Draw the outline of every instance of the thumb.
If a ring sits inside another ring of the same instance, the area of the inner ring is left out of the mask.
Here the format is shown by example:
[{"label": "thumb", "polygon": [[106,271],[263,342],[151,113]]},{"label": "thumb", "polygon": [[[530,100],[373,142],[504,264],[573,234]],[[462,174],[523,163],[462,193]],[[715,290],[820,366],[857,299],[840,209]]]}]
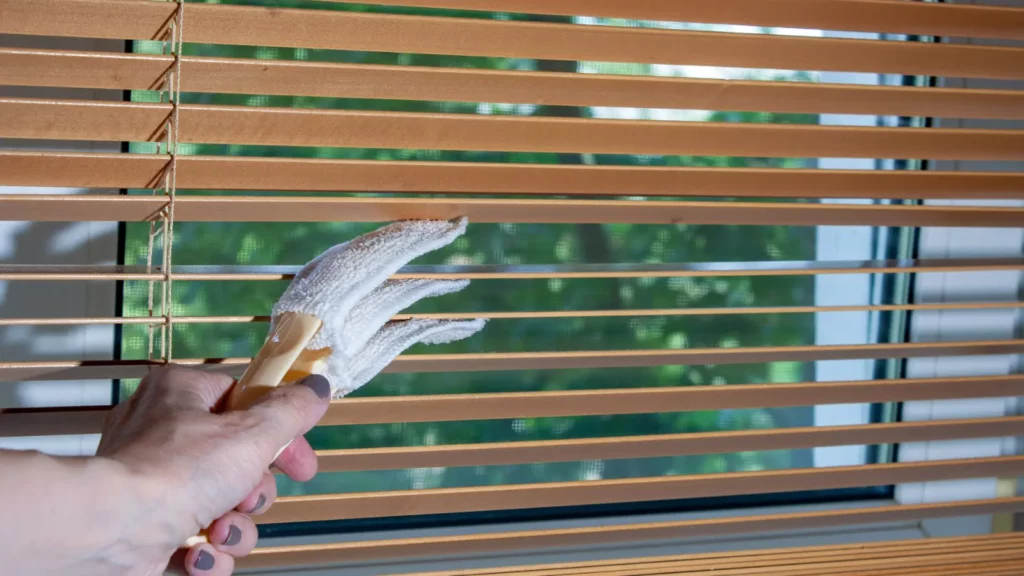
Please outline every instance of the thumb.
[{"label": "thumb", "polygon": [[331,395],[331,387],[327,378],[321,375],[311,375],[297,382],[293,385],[280,387],[268,393],[247,410],[247,419],[251,422],[252,432],[259,440],[261,448],[269,462],[285,447],[296,438],[308,432],[324,415],[329,407]]}]

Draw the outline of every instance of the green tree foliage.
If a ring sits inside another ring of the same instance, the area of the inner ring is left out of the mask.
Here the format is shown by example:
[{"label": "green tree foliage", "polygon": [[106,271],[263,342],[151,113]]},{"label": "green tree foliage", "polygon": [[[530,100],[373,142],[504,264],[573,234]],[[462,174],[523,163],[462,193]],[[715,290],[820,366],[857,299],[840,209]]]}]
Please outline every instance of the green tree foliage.
[{"label": "green tree foliage", "polygon": [[[759,226],[706,226],[477,224],[450,248],[425,257],[416,263],[495,264],[662,263],[814,259],[814,228]],[[463,293],[417,304],[415,311],[510,311],[801,305],[813,302],[813,281],[806,277],[714,277],[706,278],[572,280],[480,280]],[[448,346],[412,349],[409,353],[632,349],[813,344],[813,319],[806,314],[493,321],[478,337]],[[309,437],[317,448],[354,448],[694,432],[806,424],[806,409],[732,411],[336,427],[318,428]],[[806,465],[806,452],[793,451],[455,469],[325,474],[306,487],[282,483],[282,492],[351,491],[685,474]],[[357,393],[361,396],[682,386],[794,381],[810,377],[808,366],[798,364],[716,366],[670,366],[636,369],[539,371],[443,374],[385,374]],[[173,258],[176,265],[272,265],[304,263],[332,245],[373,229],[377,225],[342,223],[177,223]],[[191,145],[182,150],[190,154],[476,162],[583,163],[643,166],[793,167],[805,165],[799,159],[605,155],[591,156],[525,153]],[[188,45],[186,54],[223,57],[574,72],[578,63],[554,63],[512,59],[203,45]],[[593,109],[466,103],[185,93],[184,102],[234,105],[591,117]],[[283,282],[175,282],[174,315],[265,315],[285,286]],[[252,354],[262,342],[265,324],[191,324],[175,328],[175,357],[243,357]],[[509,19],[526,17],[461,11],[437,11],[278,0],[276,6]],[[713,113],[707,120],[719,122],[816,123],[817,116],[729,111]],[[129,225],[126,263],[145,263],[147,224]],[[125,315],[146,315],[147,290],[144,283],[127,283]],[[125,327],[124,356],[137,358],[146,356],[145,328]],[[616,73],[649,74],[650,66],[616,65]],[[136,101],[154,101],[155,93],[135,92]],[[160,51],[156,43],[139,43],[138,51]],[[181,194],[231,194],[225,191],[204,190]],[[152,145],[139,145],[134,150],[151,151]]]}]

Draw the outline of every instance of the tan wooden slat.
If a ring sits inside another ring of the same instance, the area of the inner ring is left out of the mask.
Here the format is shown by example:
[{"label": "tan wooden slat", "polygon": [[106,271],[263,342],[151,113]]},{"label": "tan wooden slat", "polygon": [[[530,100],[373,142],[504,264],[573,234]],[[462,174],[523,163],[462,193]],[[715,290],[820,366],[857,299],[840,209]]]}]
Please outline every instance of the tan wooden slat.
[{"label": "tan wooden slat", "polygon": [[936,36],[964,36],[982,38],[1024,39],[1024,11],[1015,8],[862,0],[830,0],[826,5],[818,0],[689,0],[682,2],[671,0],[642,0],[627,2],[616,0],[372,0],[363,4],[571,16],[585,16],[637,20],[668,21],[871,32]]},{"label": "tan wooden slat", "polygon": [[[415,198],[362,198],[262,196],[177,196],[174,218],[180,222],[383,222],[412,219],[448,219],[464,217],[475,223],[597,223],[817,226],[834,225],[980,227],[1017,227],[1024,223],[1024,208],[956,206],[917,206],[803,203],[647,201],[641,200],[543,200]],[[0,219],[17,221],[151,221],[167,206],[166,198],[143,195],[11,195],[0,195]]]},{"label": "tan wooden slat", "polygon": [[[146,272],[144,267],[139,266],[99,265],[66,265],[44,264],[40,265],[18,264],[0,264],[0,280],[7,281],[114,281],[137,280],[158,280],[163,279],[164,275],[157,272]],[[282,279],[280,274],[271,279]]]},{"label": "tan wooden slat", "polygon": [[757,567],[766,562],[790,558],[797,559],[850,557],[877,557],[886,554],[914,553],[920,551],[934,551],[945,554],[974,549],[992,551],[998,550],[1015,551],[1022,543],[1022,537],[999,534],[967,537],[934,538],[904,541],[885,541],[851,544],[744,550],[728,552],[695,553],[675,555],[547,564],[512,565],[492,568],[481,568],[413,573],[408,576],[493,576],[513,574],[524,576],[563,576],[575,574],[603,574],[620,569],[638,567],[706,565],[717,561],[744,560]]},{"label": "tan wooden slat", "polygon": [[[440,279],[503,280],[628,278],[803,276],[842,274],[957,273],[1024,270],[1024,259],[1006,258],[915,260],[721,262],[636,265],[632,264],[528,265],[435,266],[407,267],[392,277],[398,279],[425,278]],[[158,267],[148,274],[142,266],[20,265],[15,264],[0,264],[0,281],[70,281],[159,280],[164,278]],[[292,279],[299,266],[226,266],[174,266],[171,277],[180,281],[276,281]]]},{"label": "tan wooden slat", "polygon": [[683,554],[679,555],[560,563],[556,564],[513,566],[413,573],[407,576],[494,576],[514,573],[526,576],[561,576],[571,574],[596,574],[627,567],[666,566],[687,563],[703,564],[709,561],[744,559],[752,563],[787,558],[820,558],[844,555],[857,555],[870,556],[932,550],[942,553],[956,552],[973,549],[998,550],[1017,550],[1024,541],[1024,536],[1017,534],[987,534],[978,536],[933,538],[903,541],[885,541],[850,544],[809,546],[796,548],[776,548]]},{"label": "tan wooden slat", "polygon": [[[905,572],[906,568],[890,568],[870,572],[882,576],[917,574],[959,574],[960,567],[990,563],[994,560],[985,556],[996,556],[995,560],[1013,558],[1022,553],[1020,537],[1006,538],[998,534],[969,538],[931,538],[918,540],[868,543],[850,546],[826,546],[753,550],[730,554],[720,553],[682,555],[673,557],[643,558],[570,564],[513,567],[496,569],[475,569],[443,572],[423,573],[408,576],[480,576],[515,573],[520,576],[561,576],[584,574],[611,576],[626,574],[704,573],[709,570],[731,575],[735,569],[759,569],[771,574],[789,574],[788,569],[814,564],[828,563],[835,570],[849,568],[849,562],[887,558],[899,560],[893,566],[903,563],[914,567],[921,566],[923,571]],[[946,561],[924,567],[928,560],[941,557]],[[941,566],[946,566],[946,572],[933,572]],[[984,554],[970,557],[964,554]]]},{"label": "tan wooden slat", "polygon": [[746,472],[616,480],[605,480],[458,488],[284,497],[256,521],[263,523],[297,522],[505,510],[710,497],[843,488],[971,478],[1016,476],[1024,472],[1024,457],[1001,457],[956,460],[768,471]]},{"label": "tan wooden slat", "polygon": [[[649,562],[642,558],[631,564],[604,566],[588,570],[584,573],[607,576],[636,576],[672,573],[687,574],[713,570],[727,576],[744,573],[789,574],[853,573],[857,573],[866,568],[876,568],[871,573],[883,576],[902,572],[907,567],[918,568],[929,574],[932,568],[945,566],[947,570],[970,564],[986,563],[1021,557],[1024,553],[1020,547],[1020,539],[1000,539],[992,538],[942,542],[929,539],[915,541],[901,545],[898,541],[886,546],[864,547],[859,549],[841,548],[818,550],[802,548],[777,550],[773,553],[762,552],[735,557],[695,555],[662,562]],[[516,572],[523,576],[561,576],[576,573],[570,570],[526,569]],[[466,574],[482,574],[483,570]]]},{"label": "tan wooden slat", "polygon": [[579,391],[472,394],[397,397],[350,398],[333,405],[325,420],[325,424],[365,424],[579,416],[798,406],[805,405],[907,401],[912,400],[1015,396],[1024,391],[1024,375],[982,378],[917,379],[808,383],[591,390]]},{"label": "tan wooden slat", "polygon": [[[363,161],[283,158],[185,156],[178,159],[178,189],[383,192],[645,196],[690,196],[826,198],[908,198],[912,199],[987,198],[1024,199],[1024,174],[1005,172],[880,171],[856,170],[590,166],[425,162]],[[19,186],[62,186],[96,188],[151,188],[162,176],[167,164],[166,156],[134,154],[47,153],[24,151],[0,151],[0,183]]]},{"label": "tan wooden slat", "polygon": [[[617,389],[574,391],[351,398],[333,402],[321,425],[344,425],[421,422],[654,413],[750,408],[765,408],[828,404],[895,402],[899,401],[1017,396],[1024,395],[1024,375],[971,378],[910,379],[844,382]],[[0,436],[26,436],[94,433],[99,431],[108,407],[72,409],[70,418],[66,409],[30,410],[0,410]],[[12,380],[12,370],[21,369],[22,379],[59,378],[74,379],[112,374],[109,365],[105,370],[69,363],[69,368],[78,367],[72,374],[57,372],[54,366],[35,366],[32,373],[24,366],[0,365],[0,375]],[[245,363],[203,364],[202,369],[241,373]],[[144,369],[129,372],[123,366],[114,374],[125,377],[145,375]]]},{"label": "tan wooden slat", "polygon": [[106,406],[94,406],[54,409],[0,409],[0,437],[43,436],[73,434],[96,434],[101,432],[104,420],[111,408]]},{"label": "tan wooden slat", "polygon": [[[399,314],[392,317],[393,322],[414,319],[453,320],[474,319],[484,317],[491,320],[520,320],[543,319],[663,317],[712,315],[717,316],[727,315],[794,314],[848,312],[969,310],[992,310],[1024,308],[1024,301],[1009,302],[909,304],[905,305],[791,306],[767,307],[738,307],[716,308],[708,307],[668,309],[576,310],[496,312],[450,312]],[[269,323],[270,316],[176,316],[171,319],[148,317],[76,317],[54,318],[0,318],[0,326],[122,325],[199,324]]]},{"label": "tan wooden slat", "polygon": [[[664,566],[627,566],[616,569],[581,573],[608,576],[651,576],[665,574],[692,575],[712,573],[723,576],[775,575],[796,576],[820,576],[824,574],[871,574],[877,576],[904,576],[910,574],[925,576],[951,576],[988,574],[990,569],[1004,569],[1009,563],[1016,563],[1017,569],[1024,558],[1024,551],[996,544],[974,543],[977,548],[921,549],[909,548],[895,553],[891,551],[855,552],[844,554],[801,555],[795,552],[787,557],[758,557],[697,561],[682,561]],[[522,570],[521,576],[548,576],[544,571]]]},{"label": "tan wooden slat", "polygon": [[[391,52],[565,60],[652,63],[805,70],[824,70],[1024,79],[1019,49],[935,44],[680,31],[390,15],[320,10],[281,9],[262,7],[197,4],[186,7],[185,42]],[[127,39],[150,39],[162,37],[176,7],[139,0],[0,0],[0,33]]]},{"label": "tan wooden slat", "polygon": [[[1012,340],[850,345],[716,348],[628,350],[599,350],[587,351],[401,355],[383,370],[387,373],[429,372],[458,372],[603,368],[649,367],[668,365],[760,363],[769,362],[797,362],[850,359],[878,359],[950,356],[1016,354],[1024,352],[1024,339]],[[0,362],[0,381],[135,378],[143,377],[156,362],[142,360]],[[175,363],[202,369],[235,373],[249,362],[249,358],[183,359],[175,359]]]},{"label": "tan wooden slat", "polygon": [[[776,157],[835,157],[1024,160],[1024,130],[1007,130],[867,127],[634,120],[579,119],[546,117],[384,112],[232,106],[184,105],[180,107],[180,141],[213,144],[247,144],[373,148],[414,148],[418,149],[673,155],[702,155]],[[67,140],[162,141],[170,104],[0,98],[0,137]]]},{"label": "tan wooden slat", "polygon": [[[182,60],[182,91],[191,92],[442,101],[519,103],[554,105],[813,113],[835,113],[907,116],[1024,119],[1024,92],[1012,90],[952,89],[926,87],[853,85],[636,76],[373,65],[271,60],[187,57]],[[131,90],[150,90],[160,87],[173,60],[170,56],[0,48],[0,84]]]},{"label": "tan wooden slat", "polygon": [[820,560],[799,558],[775,561],[753,566],[728,561],[705,567],[685,565],[652,569],[627,569],[602,573],[606,576],[650,576],[658,574],[691,575],[705,575],[712,570],[716,576],[749,576],[753,575],[780,576],[819,576],[826,574],[889,576],[905,576],[909,574],[924,576],[969,576],[988,575],[994,570],[1005,571],[1008,566],[1015,565],[1018,569],[1024,559],[1024,551],[1003,549],[983,550],[965,550],[956,555],[942,552],[928,553],[905,552],[898,555],[880,555],[874,558],[865,558],[854,555],[850,557]]},{"label": "tan wooden slat", "polygon": [[510,532],[396,540],[374,540],[358,542],[263,548],[255,550],[249,557],[239,560],[239,567],[248,569],[364,562],[400,558],[419,558],[460,554],[506,552],[567,546],[602,545],[673,538],[726,536],[777,531],[808,529],[988,514],[1024,509],[1024,498],[999,499],[838,510],[825,512],[760,515],[727,518],[554,530]]},{"label": "tan wooden slat", "polygon": [[[695,555],[672,562],[648,563],[645,558],[636,558],[633,563],[614,567],[601,566],[583,571],[533,569],[526,567],[515,573],[521,576],[564,576],[576,574],[611,576],[650,576],[662,574],[706,574],[710,572],[724,576],[759,574],[783,574],[790,576],[832,574],[862,574],[868,571],[879,576],[903,575],[908,568],[916,569],[915,574],[960,574],[959,569],[969,566],[987,566],[991,564],[1024,559],[1024,552],[1019,547],[1019,542],[983,541],[976,540],[970,543],[923,546],[915,546],[850,550],[805,551],[801,549],[781,549],[775,554],[765,553],[730,557],[702,558]],[[461,573],[475,576],[489,573],[485,570],[467,571]],[[421,576],[438,576],[445,573],[422,573]]]},{"label": "tan wooden slat", "polygon": [[829,446],[891,444],[906,442],[1011,436],[1024,435],[1024,417],[986,419],[795,428],[587,439],[526,442],[516,442],[318,451],[319,470],[323,472],[445,467],[479,466],[663,457],[685,455],[792,449]]},{"label": "tan wooden slat", "polygon": [[602,368],[656,366],[670,364],[716,364],[855,359],[907,358],[961,355],[1015,354],[1024,351],[1024,340],[855,345],[841,346],[786,346],[782,347],[625,351],[548,352],[527,353],[444,355],[409,355],[400,357],[385,371],[461,371],[543,369]]}]

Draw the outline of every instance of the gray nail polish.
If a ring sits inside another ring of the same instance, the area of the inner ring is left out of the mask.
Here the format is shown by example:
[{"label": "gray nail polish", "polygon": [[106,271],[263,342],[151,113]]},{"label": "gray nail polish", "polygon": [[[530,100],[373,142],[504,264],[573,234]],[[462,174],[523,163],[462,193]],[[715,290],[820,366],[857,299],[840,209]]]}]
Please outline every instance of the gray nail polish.
[{"label": "gray nail polish", "polygon": [[327,378],[322,375],[316,374],[307,377],[298,382],[297,384],[308,387],[322,400],[329,400],[331,397],[331,387]]},{"label": "gray nail polish", "polygon": [[207,571],[213,568],[215,563],[215,559],[213,555],[204,550],[201,549],[193,566],[198,570],[203,571]]},{"label": "gray nail polish", "polygon": [[255,513],[261,511],[265,505],[267,500],[266,495],[260,494],[257,501],[255,505],[251,511],[251,513]]},{"label": "gray nail polish", "polygon": [[228,530],[228,534],[223,542],[223,545],[230,546],[235,546],[240,542],[242,534],[240,528],[234,525],[231,525]]}]

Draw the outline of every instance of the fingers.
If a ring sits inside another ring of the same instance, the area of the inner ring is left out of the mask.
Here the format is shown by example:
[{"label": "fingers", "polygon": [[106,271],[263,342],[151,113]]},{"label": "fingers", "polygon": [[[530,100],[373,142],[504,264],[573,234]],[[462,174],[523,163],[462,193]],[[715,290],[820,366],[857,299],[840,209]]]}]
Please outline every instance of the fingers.
[{"label": "fingers", "polygon": [[254,522],[247,515],[236,512],[230,512],[213,522],[207,532],[210,542],[195,546],[185,551],[180,551],[171,559],[171,565],[175,567],[174,573],[183,573],[189,576],[230,576],[234,570],[234,559],[246,556],[255,548],[258,536],[258,532]]},{"label": "fingers", "polygon": [[290,442],[309,431],[325,414],[329,406],[331,395],[331,386],[327,379],[320,375],[312,375],[290,386],[279,387],[268,393],[249,409],[239,413],[241,417],[248,421],[250,429],[243,432],[258,442],[268,466],[278,456],[278,452]]},{"label": "fingers", "polygon": [[208,536],[211,544],[219,551],[230,555],[235,558],[240,558],[249,554],[255,547],[259,535],[255,524],[249,516],[236,512],[230,512],[215,521],[208,530]]},{"label": "fingers", "polygon": [[304,482],[311,480],[317,473],[318,465],[316,453],[304,437],[299,436],[284,450],[274,463],[276,467],[295,481]]},{"label": "fingers", "polygon": [[210,544],[201,544],[190,549],[184,556],[183,564],[185,572],[190,576],[230,576],[234,570],[234,558],[229,554],[220,551]]},{"label": "fingers", "polygon": [[276,482],[272,474],[269,471],[264,474],[259,483],[242,501],[235,509],[239,512],[251,515],[259,515],[265,513],[275,501],[277,496],[277,491]]}]

